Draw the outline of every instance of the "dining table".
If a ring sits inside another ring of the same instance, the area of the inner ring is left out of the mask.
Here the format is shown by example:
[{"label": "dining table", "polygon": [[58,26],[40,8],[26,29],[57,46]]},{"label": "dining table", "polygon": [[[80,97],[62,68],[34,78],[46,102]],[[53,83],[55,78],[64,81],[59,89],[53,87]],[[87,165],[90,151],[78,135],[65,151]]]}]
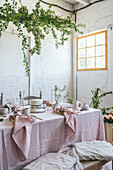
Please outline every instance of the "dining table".
[{"label": "dining table", "polygon": [[76,125],[75,134],[73,140],[70,141],[69,136],[70,132],[70,128],[66,123],[65,118],[63,114],[57,114],[52,112],[52,110],[49,110],[43,113],[29,113],[32,115],[36,116],[35,118],[35,122],[32,123],[32,129],[30,139],[30,144],[28,156],[26,160],[21,162],[18,152],[17,146],[14,141],[12,137],[13,127],[13,123],[6,118],[5,118],[3,122],[0,122],[0,170],[20,170],[25,166],[34,160],[35,160],[45,154],[48,153],[56,152],[65,147],[69,146],[74,143],[85,141],[98,140],[105,140],[105,134],[103,118],[101,111],[98,109],[93,109],[91,108],[87,111],[80,111],[76,117]]}]

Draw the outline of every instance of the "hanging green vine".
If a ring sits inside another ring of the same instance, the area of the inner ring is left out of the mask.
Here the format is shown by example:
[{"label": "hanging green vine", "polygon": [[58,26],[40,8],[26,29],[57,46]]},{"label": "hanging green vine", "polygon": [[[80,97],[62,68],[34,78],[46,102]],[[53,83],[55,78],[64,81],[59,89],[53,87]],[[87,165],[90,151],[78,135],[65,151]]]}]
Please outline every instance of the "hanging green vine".
[{"label": "hanging green vine", "polygon": [[[60,45],[64,45],[64,41],[66,41],[68,40],[68,36],[71,35],[73,30],[77,31],[75,32],[83,33],[77,28],[80,26],[85,26],[81,24],[77,25],[76,24],[76,23],[72,21],[72,13],[71,15],[66,17],[67,18],[62,18],[61,16],[57,16],[55,13],[55,11],[51,10],[51,6],[46,10],[45,10],[40,6],[40,2],[38,1],[35,6],[35,7],[30,14],[26,6],[22,6],[22,4],[20,0],[19,1],[22,7],[18,8],[18,4],[16,0],[11,0],[9,3],[8,0],[5,0],[5,3],[0,8],[0,37],[1,37],[3,32],[8,28],[8,24],[11,22],[17,27],[18,35],[18,37],[22,37],[22,49],[24,57],[23,62],[25,66],[26,71],[29,75],[30,68],[29,70],[28,60],[26,56],[26,50],[28,47],[27,38],[23,33],[23,28],[27,28],[26,29],[28,33],[32,33],[34,35],[35,45],[30,51],[31,54],[37,53],[39,55],[41,51],[41,44],[42,40],[44,40],[46,34],[49,34],[49,32],[52,32],[53,38],[54,38],[56,43],[56,47],[58,47]],[[60,31],[60,37],[57,36],[57,31]]]},{"label": "hanging green vine", "polygon": [[108,28],[110,28],[110,30],[113,30],[113,24],[109,24]]}]

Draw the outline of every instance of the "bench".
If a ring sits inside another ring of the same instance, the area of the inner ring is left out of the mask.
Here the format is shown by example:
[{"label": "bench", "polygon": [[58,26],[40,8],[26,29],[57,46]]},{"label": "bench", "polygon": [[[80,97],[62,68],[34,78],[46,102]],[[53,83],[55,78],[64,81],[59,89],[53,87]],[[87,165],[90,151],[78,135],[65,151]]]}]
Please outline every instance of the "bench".
[{"label": "bench", "polygon": [[[81,161],[82,165],[83,165],[83,169],[86,170],[97,170],[107,163],[111,161]],[[113,160],[112,162],[112,170],[113,170]]]}]

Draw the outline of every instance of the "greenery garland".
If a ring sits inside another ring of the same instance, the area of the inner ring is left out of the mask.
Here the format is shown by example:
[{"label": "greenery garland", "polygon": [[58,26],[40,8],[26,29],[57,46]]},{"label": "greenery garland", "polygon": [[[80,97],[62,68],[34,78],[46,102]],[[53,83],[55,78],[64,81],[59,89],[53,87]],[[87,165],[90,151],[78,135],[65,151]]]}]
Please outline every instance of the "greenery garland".
[{"label": "greenery garland", "polygon": [[113,30],[113,24],[109,24],[108,28],[110,28],[110,30]]},{"label": "greenery garland", "polygon": [[[27,32],[33,34],[35,42],[35,46],[31,49],[30,48],[30,53],[33,55],[35,53],[39,55],[40,55],[41,49],[41,44],[42,40],[44,40],[46,34],[50,34],[48,33],[51,32],[56,42],[56,48],[60,45],[64,45],[64,41],[66,41],[68,40],[68,36],[71,35],[73,30],[77,31],[75,32],[83,33],[77,28],[80,26],[86,26],[82,24],[76,25],[77,24],[73,21],[72,20],[72,13],[71,15],[66,17],[67,18],[62,18],[61,16],[57,16],[55,13],[55,11],[51,10],[51,4],[47,10],[45,10],[40,6],[40,2],[39,1],[35,4],[35,8],[33,9],[31,13],[30,14],[26,6],[22,6],[21,0],[19,0],[21,6],[22,7],[18,8],[18,4],[16,0],[9,0],[12,2],[8,2],[8,0],[5,0],[5,3],[0,8],[0,37],[1,37],[3,32],[8,28],[8,25],[10,22],[14,24],[17,28],[18,33],[18,37],[22,37],[22,49],[24,57],[23,62],[24,63],[27,74],[29,75],[29,71],[30,71],[28,63],[28,59],[27,59],[25,51],[29,46],[27,42],[27,38],[24,34],[23,32],[23,28],[26,28]],[[61,32],[60,37],[58,37],[56,31],[57,31]]]}]

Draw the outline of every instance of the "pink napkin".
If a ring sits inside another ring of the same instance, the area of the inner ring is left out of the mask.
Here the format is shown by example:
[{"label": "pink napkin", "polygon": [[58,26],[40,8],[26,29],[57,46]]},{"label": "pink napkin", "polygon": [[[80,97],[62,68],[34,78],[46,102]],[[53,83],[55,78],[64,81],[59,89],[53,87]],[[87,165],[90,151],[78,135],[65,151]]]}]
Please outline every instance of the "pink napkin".
[{"label": "pink napkin", "polygon": [[66,124],[70,127],[69,130],[69,141],[71,142],[74,138],[76,130],[77,122],[76,116],[78,115],[78,112],[74,110],[72,110],[72,111],[67,109],[63,107],[59,107],[61,108],[56,108],[55,107],[54,112],[58,113],[56,112],[63,112],[66,120]]},{"label": "pink napkin", "polygon": [[15,121],[13,134],[12,136],[16,144],[17,144],[20,158],[21,162],[22,161],[26,160],[29,152],[30,142],[30,138],[32,126],[31,123],[35,121],[30,117],[22,115],[23,116],[16,115]]},{"label": "pink napkin", "polygon": [[77,119],[76,118],[78,113],[76,112],[78,111],[73,111],[75,112],[64,112],[64,115],[66,120],[66,124],[70,127],[69,130],[69,141],[71,142],[74,138],[76,130],[77,123]]},{"label": "pink napkin", "polygon": [[72,104],[66,103],[64,105],[65,108],[72,108],[74,106]]}]

